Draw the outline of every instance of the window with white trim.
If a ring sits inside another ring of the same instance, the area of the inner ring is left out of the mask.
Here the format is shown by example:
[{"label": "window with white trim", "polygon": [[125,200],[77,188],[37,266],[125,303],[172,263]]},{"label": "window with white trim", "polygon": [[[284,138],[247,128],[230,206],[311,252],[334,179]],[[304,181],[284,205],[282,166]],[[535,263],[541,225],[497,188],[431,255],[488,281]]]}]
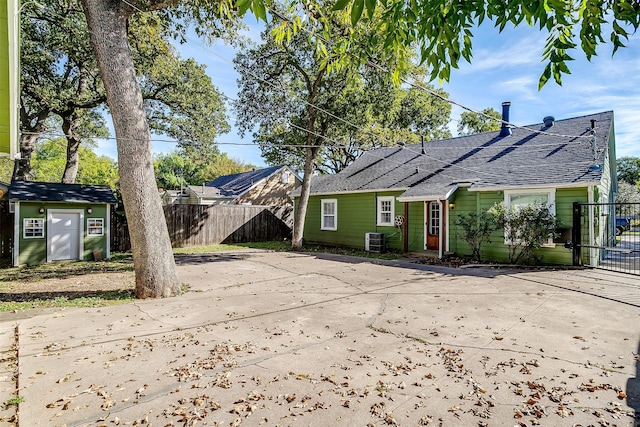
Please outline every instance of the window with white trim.
[{"label": "window with white trim", "polygon": [[25,239],[36,238],[44,238],[44,218],[25,218],[23,224],[23,236]]},{"label": "window with white trim", "polygon": [[104,236],[104,218],[88,218],[87,221],[87,236]]},{"label": "window with white trim", "polygon": [[321,199],[321,230],[326,230],[333,231],[337,230],[337,199]]},{"label": "window with white trim", "polygon": [[394,204],[395,198],[392,196],[377,197],[377,226],[394,226]]},{"label": "window with white trim", "polygon": [[[554,215],[556,214],[555,201],[555,189],[537,189],[533,190],[527,190],[523,191],[513,190],[504,192],[505,201],[504,202],[507,209],[512,208],[516,209],[520,206],[524,206],[536,204],[543,204],[547,206],[550,212]],[[553,246],[553,239],[551,236],[546,244]],[[505,240],[505,244],[510,243]]]}]

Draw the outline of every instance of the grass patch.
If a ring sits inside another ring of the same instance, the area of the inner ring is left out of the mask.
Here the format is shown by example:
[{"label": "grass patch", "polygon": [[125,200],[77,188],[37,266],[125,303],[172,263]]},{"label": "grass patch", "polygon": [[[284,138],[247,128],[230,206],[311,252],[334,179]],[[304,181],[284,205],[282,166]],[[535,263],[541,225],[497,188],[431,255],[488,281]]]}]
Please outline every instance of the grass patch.
[{"label": "grass patch", "polygon": [[11,406],[14,405],[19,405],[19,404],[24,402],[24,398],[21,396],[16,396],[10,399],[5,402],[5,407]]},{"label": "grass patch", "polygon": [[246,247],[239,244],[216,244],[212,245],[200,246],[195,246],[178,248],[174,248],[173,251],[174,255],[184,255],[195,254],[210,253],[227,251],[234,250],[239,250],[246,249]]},{"label": "grass patch", "polygon": [[0,282],[31,282],[53,278],[64,278],[94,273],[105,273],[129,271],[133,271],[133,266],[131,254],[114,254],[110,260],[96,261],[84,261],[53,263],[49,263],[31,266],[19,267],[15,267],[0,269]]},{"label": "grass patch", "polygon": [[76,292],[62,292],[40,293],[23,292],[7,294],[0,294],[2,297],[0,304],[0,312],[20,311],[30,309],[57,308],[75,307],[84,308],[92,308],[103,307],[120,304],[136,300],[133,288],[125,290]]}]

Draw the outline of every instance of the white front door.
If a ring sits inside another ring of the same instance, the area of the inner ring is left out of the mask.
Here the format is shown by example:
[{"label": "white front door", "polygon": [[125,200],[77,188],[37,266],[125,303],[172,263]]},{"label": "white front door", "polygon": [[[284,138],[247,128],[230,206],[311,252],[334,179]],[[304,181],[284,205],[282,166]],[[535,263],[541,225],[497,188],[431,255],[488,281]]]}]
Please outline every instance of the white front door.
[{"label": "white front door", "polygon": [[48,236],[49,254],[48,261],[67,260],[80,260],[82,230],[81,229],[82,221],[80,212],[49,211],[49,217],[47,235]]}]

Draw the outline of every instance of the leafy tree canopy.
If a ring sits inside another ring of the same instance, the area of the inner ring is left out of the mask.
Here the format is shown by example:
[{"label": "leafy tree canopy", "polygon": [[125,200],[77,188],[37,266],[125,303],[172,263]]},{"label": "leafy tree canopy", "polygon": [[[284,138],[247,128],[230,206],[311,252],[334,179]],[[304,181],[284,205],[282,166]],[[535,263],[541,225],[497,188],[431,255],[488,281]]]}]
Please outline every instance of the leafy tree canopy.
[{"label": "leafy tree canopy", "polygon": [[501,113],[490,107],[482,110],[481,114],[470,112],[465,112],[461,113],[461,117],[457,127],[458,133],[460,135],[469,135],[479,133],[495,131],[501,128]]},{"label": "leafy tree canopy", "polygon": [[[64,172],[66,161],[66,140],[62,138],[57,138],[44,141],[38,145],[35,151],[33,159],[34,179],[38,181],[47,182],[60,182]],[[77,183],[85,184],[108,185],[115,189],[118,180],[118,171],[116,162],[108,156],[98,156],[89,146],[81,146],[79,150],[79,156],[81,160],[77,178]]]},{"label": "leafy tree canopy", "polygon": [[181,151],[177,151],[172,153],[159,155],[154,161],[154,165],[157,183],[159,188],[170,189],[177,189],[189,185],[200,185],[211,181],[219,176],[233,174],[248,171],[256,167],[230,157],[225,153],[217,153],[213,156],[206,159],[204,162],[202,158],[191,158]]},{"label": "leafy tree canopy", "polygon": [[[596,55],[598,45],[611,42],[614,54],[640,26],[640,1],[608,0],[597,2],[580,1],[506,2],[499,0],[443,2],[392,0],[373,1],[367,0],[337,0],[334,9],[349,10],[352,24],[372,25],[371,18],[381,10],[381,19],[377,25],[383,28],[384,34],[382,39],[372,40],[372,44],[384,43],[390,51],[399,46],[418,44],[422,60],[431,71],[431,78],[449,79],[452,68],[457,68],[461,59],[471,63],[473,29],[487,20],[492,21],[500,32],[508,25],[518,26],[524,23],[549,33],[542,58],[547,64],[539,81],[539,89],[552,77],[560,85],[562,81],[562,75],[571,73],[567,64],[572,59],[572,52],[581,49],[589,60]],[[262,0],[242,0],[241,5],[248,3],[257,15],[257,4]]]},{"label": "leafy tree canopy", "polygon": [[617,172],[618,180],[624,182],[634,186],[640,182],[640,158],[636,157],[621,157],[616,160]]}]

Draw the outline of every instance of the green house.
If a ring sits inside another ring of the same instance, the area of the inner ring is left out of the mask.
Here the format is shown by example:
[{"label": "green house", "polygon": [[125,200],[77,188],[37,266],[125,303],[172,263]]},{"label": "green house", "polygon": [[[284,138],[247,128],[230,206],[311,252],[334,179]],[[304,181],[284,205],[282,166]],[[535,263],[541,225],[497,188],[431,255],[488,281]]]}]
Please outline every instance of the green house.
[{"label": "green house", "polygon": [[[571,237],[573,203],[614,202],[617,189],[613,111],[563,120],[546,117],[544,123],[520,127],[503,126],[502,130],[418,144],[379,149],[368,152],[338,174],[313,177],[303,236],[305,243],[344,246],[369,250],[392,249],[406,252],[429,251],[441,257],[448,253],[467,257],[473,251],[461,237],[461,231],[456,225],[457,216],[468,213],[486,211],[500,201],[508,206],[539,201],[547,202],[562,225],[562,236],[555,241],[551,240],[541,250],[545,263],[572,265],[572,252],[563,246]],[[508,247],[504,238],[504,230],[497,230],[481,252],[484,260],[499,262],[508,262]],[[593,220],[588,233],[591,242],[597,240],[599,231]],[[507,123],[509,103],[503,103],[503,117]],[[299,191],[293,195],[298,203]]]},{"label": "green house", "polygon": [[15,215],[14,229],[13,266],[37,264],[65,260],[90,260],[110,256],[110,213],[111,205],[116,203],[112,190],[107,186],[16,181],[9,186],[9,200]]}]

